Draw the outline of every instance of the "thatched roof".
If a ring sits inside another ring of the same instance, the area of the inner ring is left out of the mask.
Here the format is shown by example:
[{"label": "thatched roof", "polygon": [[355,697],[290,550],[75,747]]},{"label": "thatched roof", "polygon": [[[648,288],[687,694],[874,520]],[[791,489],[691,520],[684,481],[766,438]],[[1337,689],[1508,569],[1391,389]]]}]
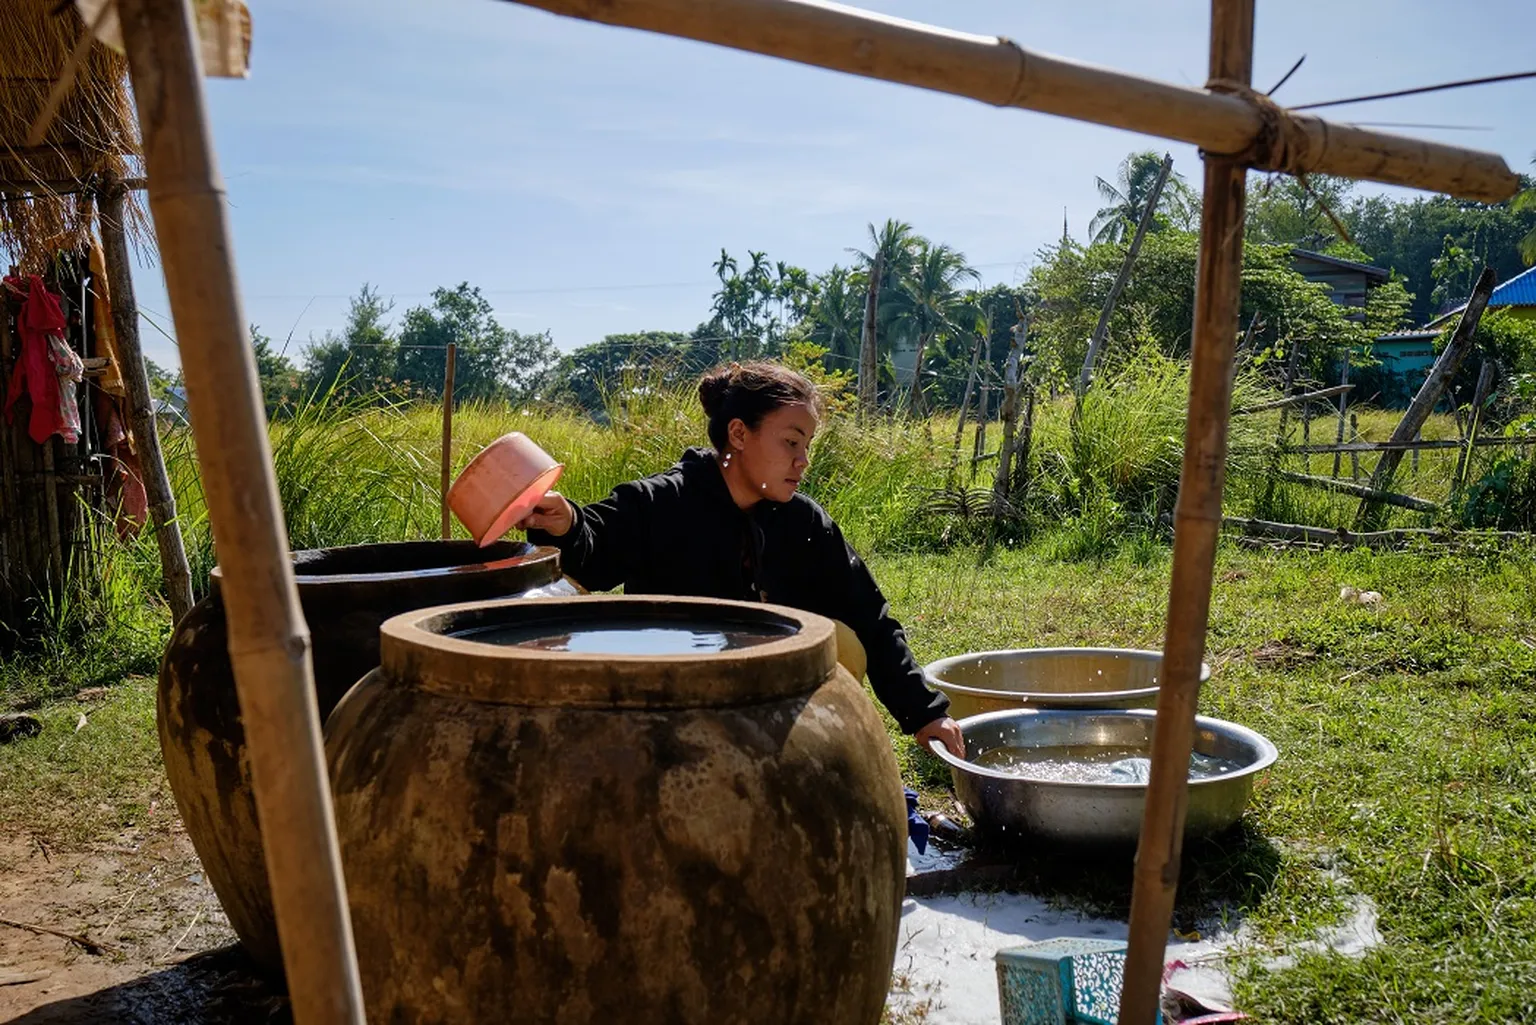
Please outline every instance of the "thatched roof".
[{"label": "thatched roof", "polygon": [[[0,0],[0,163],[0,252],[25,270],[39,271],[57,251],[77,248],[89,238],[94,207],[89,188],[106,176],[125,178],[139,175],[137,122],[128,88],[126,58],[94,41],[76,71],[72,85],[40,147],[28,147],[27,136],[86,27],[74,4],[64,0]],[[143,213],[129,196],[130,232],[145,238]]]}]

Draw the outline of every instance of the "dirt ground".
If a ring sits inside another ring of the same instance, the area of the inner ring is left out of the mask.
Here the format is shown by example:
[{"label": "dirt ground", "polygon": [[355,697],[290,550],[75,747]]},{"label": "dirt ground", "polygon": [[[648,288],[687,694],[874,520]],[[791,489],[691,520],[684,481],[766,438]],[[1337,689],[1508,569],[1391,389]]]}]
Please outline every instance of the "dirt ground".
[{"label": "dirt ground", "polygon": [[121,1023],[137,1025],[284,1025],[291,1020],[281,990],[260,976],[238,946],[173,808],[167,820],[125,831],[86,850],[63,852],[24,832],[0,838],[0,1021],[38,1025]]}]

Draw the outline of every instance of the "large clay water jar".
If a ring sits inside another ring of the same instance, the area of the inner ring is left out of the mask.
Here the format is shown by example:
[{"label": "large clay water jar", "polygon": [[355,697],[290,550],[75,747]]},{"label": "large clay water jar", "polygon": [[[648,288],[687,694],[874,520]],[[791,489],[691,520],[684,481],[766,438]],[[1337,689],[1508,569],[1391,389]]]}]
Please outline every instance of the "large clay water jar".
[{"label": "large clay water jar", "polygon": [[869,699],[837,660],[834,626],[828,619],[774,606],[705,600],[594,596],[458,606],[401,615],[382,627],[381,667],[349,692],[326,725],[326,748],[368,1019],[398,1025],[459,1022],[662,1025],[750,1023],[877,1023],[888,991],[905,881],[906,810],[892,746]]},{"label": "large clay water jar", "polygon": [[[210,881],[237,935],[256,961],[277,972],[282,967],[238,703],[228,653],[220,570],[213,570],[210,593],[178,623],[162,661],[158,694],[158,727],[165,767],[180,814]],[[421,541],[296,552],[293,557],[299,595],[311,636],[317,706],[322,723],[348,689],[379,663],[379,624],[409,609],[451,602],[536,593],[575,594],[577,589],[561,578],[557,551],[509,541],[481,549],[471,541]]]}]

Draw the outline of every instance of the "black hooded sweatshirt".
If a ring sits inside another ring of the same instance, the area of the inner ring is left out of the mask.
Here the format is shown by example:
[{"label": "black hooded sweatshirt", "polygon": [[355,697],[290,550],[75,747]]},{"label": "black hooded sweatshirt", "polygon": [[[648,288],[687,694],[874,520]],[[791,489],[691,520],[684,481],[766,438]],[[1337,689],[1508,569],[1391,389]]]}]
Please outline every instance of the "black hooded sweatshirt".
[{"label": "black hooded sweatshirt", "polygon": [[948,698],[928,689],[901,627],[866,566],[844,539],[833,519],[811,499],[798,493],[787,504],[764,500],[745,512],[735,504],[712,450],[690,448],[673,468],[658,475],[619,485],[606,500],[575,508],[575,526],[560,538],[530,530],[528,540],[560,549],[563,569],[590,591],[606,591],[622,584],[627,594],[656,594],[770,602],[840,620],[857,635],[866,650],[868,675],[876,695],[908,734],[947,714]]}]

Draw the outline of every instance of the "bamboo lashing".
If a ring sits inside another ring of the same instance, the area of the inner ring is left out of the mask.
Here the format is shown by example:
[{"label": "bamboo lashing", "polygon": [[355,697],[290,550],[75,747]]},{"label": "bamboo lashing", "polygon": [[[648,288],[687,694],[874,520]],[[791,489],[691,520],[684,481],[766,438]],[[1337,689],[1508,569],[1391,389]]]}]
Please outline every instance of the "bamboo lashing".
[{"label": "bamboo lashing", "polygon": [[316,708],[307,629],[299,605],[277,488],[253,352],[236,284],[225,193],[215,162],[203,98],[198,43],[190,0],[118,0],[142,138],[150,205],[179,342],[208,512],[223,577],[230,654],[252,771],[252,779],[293,1017],[298,1025],[362,1025],[362,1001]]},{"label": "bamboo lashing", "polygon": [[[1177,889],[1188,797],[1188,767],[1192,751],[1216,555],[1222,519],[1222,501],[1235,352],[1238,339],[1247,171],[1241,163],[1222,157],[1206,155],[1201,240],[1197,267],[1188,416],[1178,498],[1163,659],[1153,734],[1150,774],[1135,866],[1128,947],[1118,1020],[1123,1025],[1152,1025],[1158,1014],[1167,938]],[[1252,75],[1254,0],[1212,0],[1210,78],[1247,85]]]},{"label": "bamboo lashing", "polygon": [[1229,156],[1252,168],[1298,174],[1329,174],[1444,192],[1465,199],[1496,203],[1518,191],[1519,179],[1497,155],[1340,124],[1281,108],[1232,77],[1213,75],[1211,90],[1174,85],[1024,49],[1009,39],[958,32],[815,0],[509,0],[560,15],[696,40],[825,68],[966,97],[997,106],[1027,109],[1190,143],[1209,153]]}]

